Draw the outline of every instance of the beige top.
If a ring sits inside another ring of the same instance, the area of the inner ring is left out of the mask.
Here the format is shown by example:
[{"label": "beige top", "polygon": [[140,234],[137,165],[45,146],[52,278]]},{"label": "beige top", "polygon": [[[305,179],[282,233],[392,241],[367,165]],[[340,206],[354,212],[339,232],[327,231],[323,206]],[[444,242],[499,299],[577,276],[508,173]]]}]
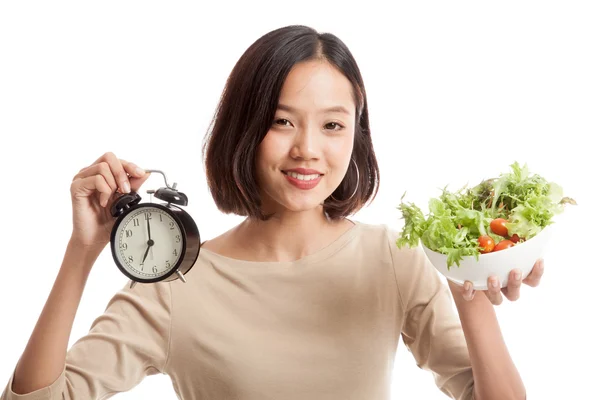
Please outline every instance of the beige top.
[{"label": "beige top", "polygon": [[412,353],[419,367],[431,371],[440,390],[453,399],[472,399],[473,376],[464,335],[447,286],[419,248],[398,248],[395,243],[398,233],[385,225],[368,224],[355,221],[355,225],[331,244],[317,252],[293,262],[256,262],[237,260],[202,249],[196,264],[186,276],[187,283],[177,281],[137,285],[131,290],[128,284],[111,299],[104,314],[95,320],[90,331],[69,349],[64,371],[53,384],[26,395],[12,393],[12,375],[0,399],[105,399],[138,385],[148,374],[169,374],[178,397],[187,400],[346,399],[389,399],[395,354],[400,337]]}]

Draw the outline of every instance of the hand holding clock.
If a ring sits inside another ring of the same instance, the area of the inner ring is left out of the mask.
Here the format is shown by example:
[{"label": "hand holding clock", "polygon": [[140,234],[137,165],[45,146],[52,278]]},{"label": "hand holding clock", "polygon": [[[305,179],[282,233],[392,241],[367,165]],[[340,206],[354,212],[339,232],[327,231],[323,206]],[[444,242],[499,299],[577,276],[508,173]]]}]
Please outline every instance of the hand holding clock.
[{"label": "hand holding clock", "polygon": [[[71,183],[71,197],[73,205],[73,229],[70,243],[79,248],[88,248],[94,252],[101,251],[109,242],[114,261],[120,270],[134,282],[148,283],[180,278],[185,283],[184,274],[192,268],[198,256],[201,242],[198,228],[194,220],[182,207],[187,205],[188,200],[186,195],[176,189],[176,183],[169,185],[163,172],[159,170],[138,168],[134,163],[117,158],[113,153],[107,152],[89,166],[80,170]],[[165,177],[166,186],[154,191],[154,197],[166,203],[140,203],[139,189],[153,171],[160,173]],[[152,261],[150,268],[144,268],[144,264],[149,256]],[[137,252],[144,249],[143,255]],[[161,247],[157,247],[156,239]],[[145,227],[142,220],[146,219]]]},{"label": "hand holding clock", "polygon": [[128,193],[132,190],[137,191],[151,174],[137,167],[134,163],[119,159],[111,152],[107,152],[87,167],[82,168],[73,178],[70,189],[72,202],[73,228],[71,240],[82,246],[99,246],[104,247],[110,240],[111,230],[115,220],[110,211],[110,207],[118,196],[117,189],[122,193]]}]

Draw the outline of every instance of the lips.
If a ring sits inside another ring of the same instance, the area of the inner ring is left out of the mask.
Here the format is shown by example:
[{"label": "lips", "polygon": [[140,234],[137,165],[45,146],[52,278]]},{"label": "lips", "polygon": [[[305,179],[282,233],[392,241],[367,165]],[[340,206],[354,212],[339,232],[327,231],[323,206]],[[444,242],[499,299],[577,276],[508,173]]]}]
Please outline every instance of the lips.
[{"label": "lips", "polygon": [[296,168],[283,171],[282,172],[288,182],[297,188],[304,190],[308,190],[312,189],[318,185],[323,175],[319,171],[312,169],[300,168]]},{"label": "lips", "polygon": [[281,171],[285,173],[288,172],[295,172],[302,175],[315,175],[313,174],[324,175],[321,172],[313,169],[299,168],[295,168],[293,169],[289,169]]}]

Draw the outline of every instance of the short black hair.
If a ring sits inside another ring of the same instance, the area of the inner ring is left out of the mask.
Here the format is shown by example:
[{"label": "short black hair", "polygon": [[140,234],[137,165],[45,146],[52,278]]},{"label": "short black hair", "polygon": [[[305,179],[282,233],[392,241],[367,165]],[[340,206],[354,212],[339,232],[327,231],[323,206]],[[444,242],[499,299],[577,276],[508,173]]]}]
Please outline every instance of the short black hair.
[{"label": "short black hair", "polygon": [[320,59],[328,62],[339,70],[352,84],[356,110],[356,122],[352,157],[360,173],[358,189],[355,165],[351,161],[346,174],[336,191],[323,202],[324,210],[331,219],[342,218],[357,212],[369,201],[375,198],[379,186],[380,174],[371,139],[366,93],[359,67],[347,46],[336,36],[330,33],[320,33],[310,27],[299,25],[291,25],[268,32],[253,43],[239,59],[229,76],[207,133],[203,147],[203,154],[209,189],[219,211],[265,220],[269,218],[261,210],[260,193],[256,177],[255,160],[258,147],[272,126],[282,87],[291,69],[298,63]]}]

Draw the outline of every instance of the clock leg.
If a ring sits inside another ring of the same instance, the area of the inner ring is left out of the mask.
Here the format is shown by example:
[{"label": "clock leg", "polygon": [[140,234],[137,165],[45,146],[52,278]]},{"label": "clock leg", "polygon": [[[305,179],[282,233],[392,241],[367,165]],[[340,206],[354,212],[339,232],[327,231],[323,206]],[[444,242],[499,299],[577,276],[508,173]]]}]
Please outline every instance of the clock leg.
[{"label": "clock leg", "polygon": [[137,282],[132,280],[130,285],[130,289],[132,289],[137,283]]},{"label": "clock leg", "polygon": [[178,270],[177,269],[176,273],[180,280],[182,280],[185,284],[186,282],[186,281],[183,274]]}]

